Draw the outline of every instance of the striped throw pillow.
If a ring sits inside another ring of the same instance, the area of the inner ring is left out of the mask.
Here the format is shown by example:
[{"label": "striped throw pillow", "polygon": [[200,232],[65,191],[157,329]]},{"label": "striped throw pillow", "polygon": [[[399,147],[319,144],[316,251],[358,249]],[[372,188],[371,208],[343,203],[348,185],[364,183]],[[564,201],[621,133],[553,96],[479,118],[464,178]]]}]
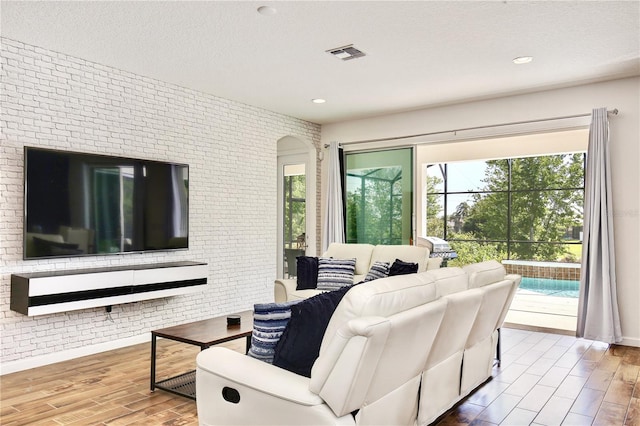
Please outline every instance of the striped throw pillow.
[{"label": "striped throw pillow", "polygon": [[364,280],[364,282],[372,281],[381,278],[386,278],[389,274],[390,264],[389,262],[375,261],[371,267]]},{"label": "striped throw pillow", "polygon": [[356,259],[339,259],[320,257],[318,260],[318,275],[317,290],[330,291],[346,286],[354,285],[353,280],[355,269]]},{"label": "striped throw pillow", "polygon": [[283,333],[291,317],[291,306],[302,301],[300,300],[281,303],[263,303],[254,305],[254,316],[251,344],[248,354],[250,356],[268,363],[272,363],[275,351],[275,347]]}]

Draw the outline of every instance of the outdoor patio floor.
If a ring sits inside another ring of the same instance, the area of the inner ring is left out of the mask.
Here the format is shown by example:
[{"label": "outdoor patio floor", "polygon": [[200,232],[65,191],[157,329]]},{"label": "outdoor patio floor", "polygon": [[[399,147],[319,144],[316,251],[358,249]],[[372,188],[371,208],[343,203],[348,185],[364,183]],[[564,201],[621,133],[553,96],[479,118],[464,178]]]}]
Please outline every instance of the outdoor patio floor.
[{"label": "outdoor patio floor", "polygon": [[550,332],[571,335],[575,334],[577,320],[578,298],[570,298],[544,295],[527,290],[519,289],[515,296],[510,309],[505,320],[505,326],[512,328],[517,328],[538,331]]}]

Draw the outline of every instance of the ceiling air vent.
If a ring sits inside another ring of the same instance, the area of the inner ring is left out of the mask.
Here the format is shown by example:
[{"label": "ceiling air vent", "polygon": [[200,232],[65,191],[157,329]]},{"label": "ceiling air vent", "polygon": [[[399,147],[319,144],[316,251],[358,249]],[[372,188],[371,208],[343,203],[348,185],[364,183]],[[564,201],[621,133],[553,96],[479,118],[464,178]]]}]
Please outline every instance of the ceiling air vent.
[{"label": "ceiling air vent", "polygon": [[341,47],[327,50],[327,52],[344,61],[353,59],[365,56],[366,54],[352,45],[349,45]]}]

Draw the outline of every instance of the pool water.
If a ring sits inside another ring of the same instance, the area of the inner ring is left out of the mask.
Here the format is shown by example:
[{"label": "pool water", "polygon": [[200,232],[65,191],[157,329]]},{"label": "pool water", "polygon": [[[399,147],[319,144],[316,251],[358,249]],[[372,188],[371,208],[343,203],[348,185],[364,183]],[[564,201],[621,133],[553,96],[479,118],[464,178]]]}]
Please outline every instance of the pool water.
[{"label": "pool water", "polygon": [[542,278],[523,277],[519,288],[522,289],[527,290],[546,295],[559,297],[578,298],[579,296],[579,281],[573,280],[565,280]]}]

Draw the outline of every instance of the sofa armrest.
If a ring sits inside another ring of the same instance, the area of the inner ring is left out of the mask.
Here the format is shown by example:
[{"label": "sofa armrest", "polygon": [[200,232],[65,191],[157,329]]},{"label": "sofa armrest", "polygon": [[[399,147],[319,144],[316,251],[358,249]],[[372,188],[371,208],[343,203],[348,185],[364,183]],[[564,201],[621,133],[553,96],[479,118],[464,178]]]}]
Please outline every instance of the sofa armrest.
[{"label": "sofa armrest", "polygon": [[[286,400],[298,404],[309,406],[319,405],[324,403],[321,397],[309,390],[309,378],[296,374],[224,347],[211,347],[199,353],[196,358],[198,379],[195,380],[198,385],[199,376],[212,375],[241,386],[253,389],[276,398]],[[205,386],[202,392],[203,396],[208,391]]]},{"label": "sofa armrest", "polygon": [[505,274],[505,279],[509,279],[513,281],[516,289],[518,288],[521,282],[522,278],[522,276],[517,274],[507,274],[506,276]]},{"label": "sofa armrest", "polygon": [[223,347],[212,347],[199,353],[197,357],[196,384],[198,421],[201,426],[226,425],[252,425],[256,424],[273,425],[354,425],[354,418],[349,414],[338,418],[321,397],[309,390],[309,379]]},{"label": "sofa armrest", "polygon": [[374,375],[382,353],[391,329],[391,322],[386,318],[374,316],[355,318],[341,327],[325,347],[323,342],[321,353],[312,368],[310,387],[311,391],[317,392],[338,416],[346,415],[364,404],[367,393],[367,389]]},{"label": "sofa armrest", "polygon": [[442,261],[443,259],[439,257],[435,257],[433,258],[428,258],[427,261],[427,265],[426,270],[430,270],[437,269],[441,267]]},{"label": "sofa armrest", "polygon": [[276,279],[274,286],[274,301],[277,303],[282,303],[290,300],[291,293],[295,291],[297,286],[297,279]]}]

